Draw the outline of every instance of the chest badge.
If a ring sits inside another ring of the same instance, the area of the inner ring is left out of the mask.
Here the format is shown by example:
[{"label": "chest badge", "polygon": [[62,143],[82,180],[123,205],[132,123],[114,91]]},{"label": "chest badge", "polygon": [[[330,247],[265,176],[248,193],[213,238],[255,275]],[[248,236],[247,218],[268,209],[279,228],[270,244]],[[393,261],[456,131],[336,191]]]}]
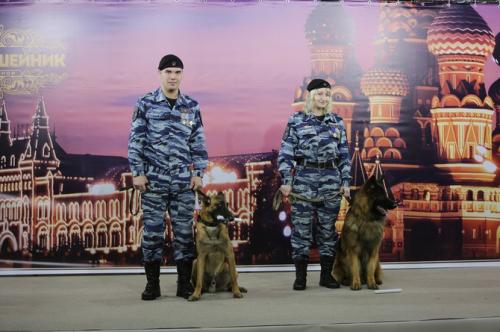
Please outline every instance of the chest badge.
[{"label": "chest badge", "polygon": [[179,111],[180,112],[181,122],[182,124],[190,127],[193,126],[194,122],[194,117],[189,108],[185,107],[181,107]]},{"label": "chest badge", "polygon": [[332,133],[332,137],[336,139],[339,139],[340,137],[340,131],[338,127],[334,127],[336,128],[332,128],[331,133]]}]

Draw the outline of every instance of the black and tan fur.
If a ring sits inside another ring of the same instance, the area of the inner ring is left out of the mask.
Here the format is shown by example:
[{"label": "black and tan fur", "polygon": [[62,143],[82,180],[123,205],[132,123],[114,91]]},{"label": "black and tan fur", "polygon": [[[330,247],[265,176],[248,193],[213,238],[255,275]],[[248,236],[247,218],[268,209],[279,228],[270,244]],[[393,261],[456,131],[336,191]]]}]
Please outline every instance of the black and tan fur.
[{"label": "black and tan fur", "polygon": [[333,277],[340,283],[354,290],[361,290],[362,283],[366,283],[369,289],[378,289],[378,285],[382,284],[382,273],[379,258],[379,250],[383,237],[383,232],[387,211],[396,207],[396,203],[387,196],[381,181],[372,176],[360,189],[355,196],[347,213],[341,235],[332,272]]},{"label": "black and tan fur", "polygon": [[234,298],[243,298],[242,293],[247,291],[238,285],[235,258],[226,223],[235,219],[227,207],[223,193],[219,193],[214,196],[208,196],[202,195],[203,204],[199,214],[199,218],[196,227],[196,239],[197,259],[193,262],[192,281],[194,288],[194,292],[189,298],[190,301],[195,301],[200,299],[202,292],[232,291]]}]

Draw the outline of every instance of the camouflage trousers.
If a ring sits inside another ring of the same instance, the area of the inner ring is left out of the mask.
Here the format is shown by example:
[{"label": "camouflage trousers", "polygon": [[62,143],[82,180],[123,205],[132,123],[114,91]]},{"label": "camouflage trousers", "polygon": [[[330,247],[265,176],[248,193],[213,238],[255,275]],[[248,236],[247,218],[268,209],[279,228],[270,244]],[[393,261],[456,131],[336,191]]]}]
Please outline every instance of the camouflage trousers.
[{"label": "camouflage trousers", "polygon": [[317,204],[300,200],[296,200],[292,205],[292,212],[291,217],[293,226],[293,230],[291,239],[292,251],[292,257],[294,260],[301,259],[308,259],[309,255],[309,251],[313,240],[313,231],[314,219],[316,224],[315,240],[321,256],[333,256],[338,236],[335,227],[336,219],[340,209],[341,195],[334,195],[339,193],[341,183],[339,171],[336,169],[326,169],[302,168],[297,168],[292,187],[293,192],[304,196],[313,199],[317,198],[326,199],[324,204]]},{"label": "camouflage trousers", "polygon": [[143,212],[143,232],[141,245],[143,257],[143,262],[161,261],[163,257],[165,226],[165,212],[167,211],[170,217],[174,238],[172,246],[174,260],[193,259],[195,255],[193,235],[193,218],[195,198],[194,194],[190,187],[191,172],[187,169],[177,169],[171,172],[163,172],[155,168],[150,167],[146,173],[148,180],[148,186],[146,191],[142,195],[141,201]]}]

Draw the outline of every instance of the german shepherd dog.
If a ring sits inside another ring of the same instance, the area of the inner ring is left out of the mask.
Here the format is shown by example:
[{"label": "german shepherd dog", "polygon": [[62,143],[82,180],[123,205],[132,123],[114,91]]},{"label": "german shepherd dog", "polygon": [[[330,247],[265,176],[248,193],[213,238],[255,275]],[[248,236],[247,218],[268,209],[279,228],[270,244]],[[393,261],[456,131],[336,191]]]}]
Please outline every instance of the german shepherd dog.
[{"label": "german shepherd dog", "polygon": [[379,250],[383,236],[383,232],[387,211],[396,208],[397,204],[387,196],[383,186],[383,182],[372,175],[355,195],[345,219],[338,247],[332,272],[332,276],[340,283],[354,290],[360,290],[362,283],[366,283],[369,289],[379,289],[378,285],[382,284],[382,273],[379,260]]},{"label": "german shepherd dog", "polygon": [[214,293],[217,291],[232,291],[234,298],[242,298],[247,289],[238,286],[235,259],[232,245],[228,233],[227,222],[234,220],[234,217],[228,208],[225,199],[224,194],[220,192],[214,196],[208,196],[200,192],[199,193],[202,198],[202,207],[199,213],[199,217],[196,227],[196,240],[197,258],[193,263],[192,278],[192,283],[195,287],[193,294],[189,297],[189,301],[196,301],[200,299],[202,292]]}]

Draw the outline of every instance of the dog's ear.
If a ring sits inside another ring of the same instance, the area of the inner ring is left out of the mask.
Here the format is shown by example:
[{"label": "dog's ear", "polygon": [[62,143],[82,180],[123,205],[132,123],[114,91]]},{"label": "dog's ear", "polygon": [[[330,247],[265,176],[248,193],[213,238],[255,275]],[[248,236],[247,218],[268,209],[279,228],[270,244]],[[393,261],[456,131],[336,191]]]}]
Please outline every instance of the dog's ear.
[{"label": "dog's ear", "polygon": [[203,204],[209,206],[211,202],[210,196],[209,196],[200,190],[197,190],[198,195],[200,198]]}]

